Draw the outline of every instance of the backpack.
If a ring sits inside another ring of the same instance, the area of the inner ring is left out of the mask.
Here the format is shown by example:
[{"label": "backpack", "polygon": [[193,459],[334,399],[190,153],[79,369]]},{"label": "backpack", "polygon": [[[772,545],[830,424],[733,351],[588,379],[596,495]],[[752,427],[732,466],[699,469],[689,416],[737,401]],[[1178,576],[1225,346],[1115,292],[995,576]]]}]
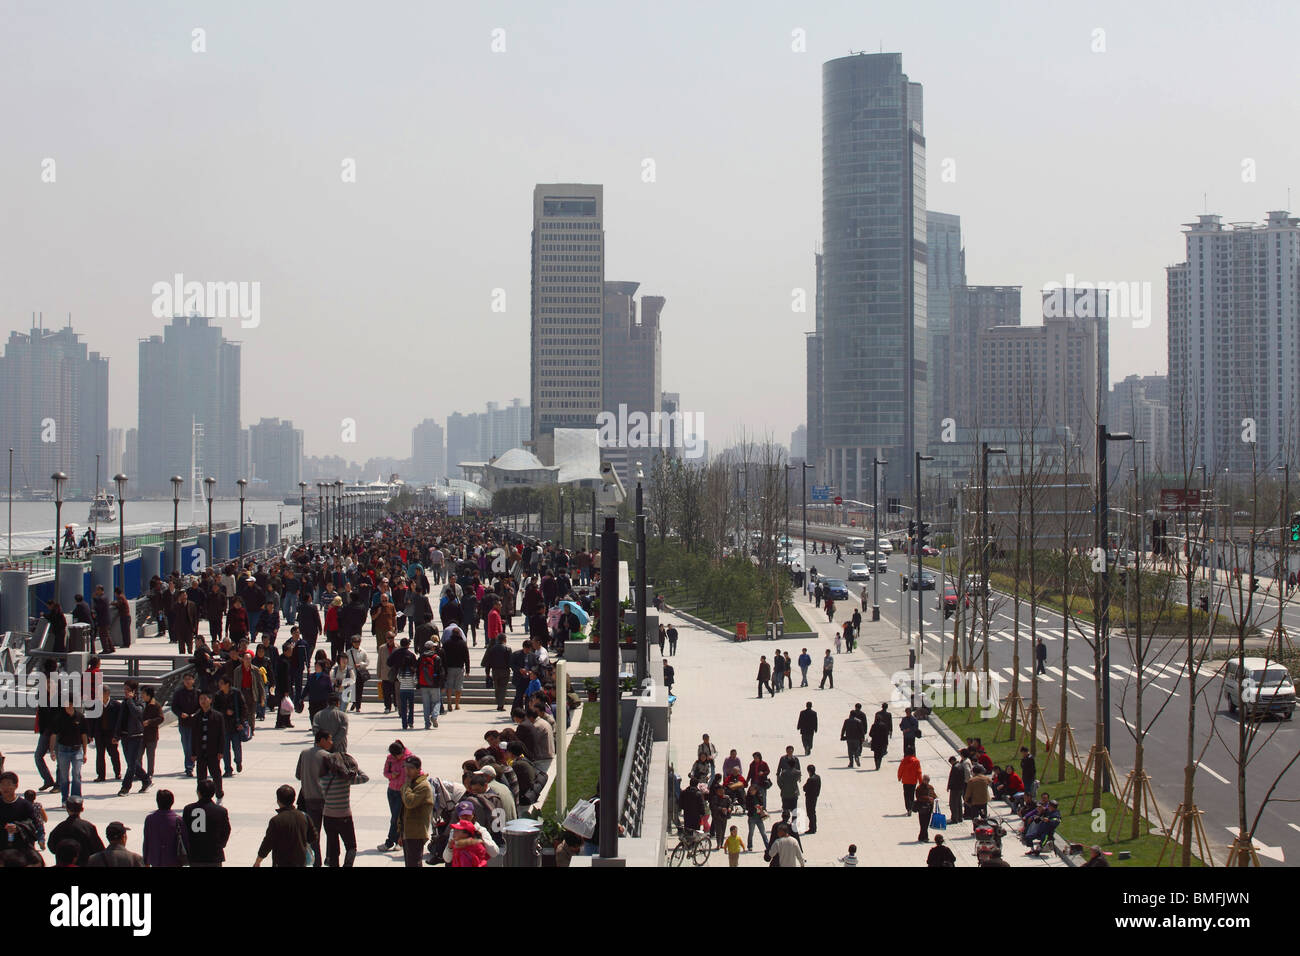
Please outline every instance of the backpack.
[{"label": "backpack", "polygon": [[418,677],[419,685],[423,687],[433,687],[440,686],[444,675],[441,657],[436,654],[420,656],[418,667]]}]

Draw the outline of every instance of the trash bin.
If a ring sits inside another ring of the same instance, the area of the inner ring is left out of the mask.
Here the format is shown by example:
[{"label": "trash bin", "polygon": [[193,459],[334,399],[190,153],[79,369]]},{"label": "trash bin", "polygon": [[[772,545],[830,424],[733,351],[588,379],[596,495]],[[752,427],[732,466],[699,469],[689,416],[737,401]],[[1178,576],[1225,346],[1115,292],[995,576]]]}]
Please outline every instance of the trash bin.
[{"label": "trash bin", "polygon": [[772,640],[776,637],[774,621],[769,621],[765,623],[766,633],[767,640]]},{"label": "trash bin", "polygon": [[784,620],[779,620],[773,623],[774,631],[774,639],[781,639],[784,635]]},{"label": "trash bin", "polygon": [[506,848],[505,855],[505,866],[512,868],[529,868],[542,866],[538,845],[542,821],[530,818],[519,818],[505,823],[504,832]]},{"label": "trash bin", "polygon": [[68,625],[67,632],[67,649],[69,653],[88,652],[93,650],[92,631],[91,625],[83,623],[73,623]]},{"label": "trash bin", "polygon": [[747,622],[738,622],[736,625],[736,642],[744,641],[748,639]]}]

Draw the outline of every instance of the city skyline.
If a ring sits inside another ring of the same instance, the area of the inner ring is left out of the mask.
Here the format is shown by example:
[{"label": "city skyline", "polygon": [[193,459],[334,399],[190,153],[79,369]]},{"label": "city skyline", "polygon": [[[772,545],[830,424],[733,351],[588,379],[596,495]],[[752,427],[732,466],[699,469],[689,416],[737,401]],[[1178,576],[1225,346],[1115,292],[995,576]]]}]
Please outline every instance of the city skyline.
[{"label": "city skyline", "polygon": [[[13,326],[34,309],[72,318],[92,348],[116,358],[110,401],[115,426],[132,422],[134,357],[116,343],[155,333],[152,286],[180,272],[198,281],[261,282],[261,325],[223,322],[223,333],[246,348],[244,400],[252,416],[292,413],[313,454],[362,458],[404,448],[411,423],[388,421],[384,402],[350,389],[331,389],[302,413],[275,399],[274,371],[291,355],[322,373],[339,354],[316,329],[358,327],[383,314],[382,334],[361,335],[350,350],[360,368],[387,360],[402,367],[397,341],[434,347],[445,330],[472,321],[503,332],[500,369],[518,395],[528,374],[526,196],[537,182],[578,181],[604,183],[611,276],[630,275],[670,297],[684,333],[666,338],[664,361],[695,407],[709,414],[716,445],[759,421],[782,437],[802,421],[799,403],[775,398],[801,392],[803,362],[773,364],[757,401],[715,374],[713,355],[732,352],[737,367],[761,365],[772,351],[794,355],[812,323],[813,251],[819,235],[820,65],[855,48],[898,50],[926,88],[928,207],[961,216],[972,277],[1023,286],[1025,319],[1036,322],[1037,288],[1068,278],[1151,283],[1156,298],[1149,326],[1115,328],[1113,379],[1164,371],[1164,267],[1183,258],[1176,227],[1204,209],[1234,220],[1285,207],[1289,171],[1300,165],[1288,128],[1281,42],[1297,21],[1293,11],[1224,17],[1208,4],[1190,4],[1184,17],[1101,4],[1086,16],[1013,4],[985,12],[952,7],[939,31],[922,11],[862,11],[845,4],[809,13],[759,3],[724,32],[679,30],[686,8],[667,5],[652,16],[583,6],[542,17],[519,5],[492,13],[409,11],[409,31],[374,33],[325,3],[305,28],[301,17],[273,9],[257,20],[211,5],[181,12],[21,10],[0,46],[9,85],[54,66],[40,101],[18,98],[3,107],[17,149],[0,159],[12,229],[0,257]],[[478,407],[502,389],[471,364],[441,361],[426,392],[432,410]],[[1221,56],[1249,55],[1261,74],[1248,101],[1228,95],[1207,71],[1177,51],[1210,46]],[[669,51],[654,78],[619,68],[621,56],[600,38],[630,30]],[[588,42],[592,69],[564,68],[545,89],[532,89],[527,78],[577,37]],[[643,114],[636,124],[550,123],[548,104],[568,99],[585,115]],[[352,45],[357,71],[334,77],[309,51],[321,44]],[[1208,114],[1221,117],[1217,142],[1189,153],[1186,133]],[[109,101],[89,110],[81,94],[130,61]],[[426,91],[454,83],[471,94],[430,114]],[[176,229],[137,228],[141,210],[158,210]],[[431,35],[445,38],[437,63],[416,54]],[[437,188],[447,180],[473,182],[473,200]],[[350,416],[359,424],[354,448],[341,441],[339,421]],[[191,31],[206,30],[206,53],[191,51]],[[808,312],[792,312],[793,289],[807,292]],[[423,117],[430,132],[409,136],[409,116]],[[505,29],[505,53],[493,53],[491,30]],[[339,179],[347,158],[356,162],[356,183]],[[506,291],[506,311],[491,312],[495,289]],[[56,163],[57,180],[41,182],[46,158]],[[708,100],[722,108],[726,121],[695,105]],[[89,42],[107,34],[123,36],[118,47]],[[685,61],[708,70],[675,71]],[[272,61],[298,68],[272,73]]]}]

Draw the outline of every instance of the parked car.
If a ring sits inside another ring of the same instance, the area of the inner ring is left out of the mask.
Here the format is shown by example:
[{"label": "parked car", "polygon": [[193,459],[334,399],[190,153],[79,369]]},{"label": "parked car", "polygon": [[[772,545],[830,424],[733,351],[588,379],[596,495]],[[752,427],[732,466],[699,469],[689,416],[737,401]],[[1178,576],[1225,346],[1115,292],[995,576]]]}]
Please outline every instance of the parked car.
[{"label": "parked car", "polygon": [[867,564],[863,563],[855,563],[850,566],[848,577],[849,581],[867,580],[870,576],[870,570]]},{"label": "parked car", "polygon": [[824,593],[834,600],[849,600],[849,592],[845,581],[841,579],[828,578],[824,578],[821,583],[823,584]]},{"label": "parked car", "polygon": [[1277,714],[1290,721],[1294,714],[1296,699],[1294,686],[1287,669],[1283,664],[1258,657],[1249,657],[1241,661],[1229,660],[1223,670],[1224,680],[1223,694],[1231,713],[1239,712],[1248,719]]}]

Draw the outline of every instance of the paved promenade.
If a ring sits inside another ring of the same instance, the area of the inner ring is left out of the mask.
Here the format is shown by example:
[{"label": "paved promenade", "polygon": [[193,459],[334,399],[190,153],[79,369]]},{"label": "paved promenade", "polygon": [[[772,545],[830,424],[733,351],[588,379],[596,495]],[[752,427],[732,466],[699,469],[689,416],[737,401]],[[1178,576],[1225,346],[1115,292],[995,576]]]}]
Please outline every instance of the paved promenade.
[{"label": "paved promenade", "polygon": [[[818,629],[818,638],[805,642],[754,640],[739,644],[667,614],[679,629],[678,654],[669,658],[676,675],[671,758],[680,775],[687,774],[703,732],[719,748],[718,767],[733,747],[747,769],[753,751],[760,751],[772,770],[773,784],[766,804],[779,820],[780,800],[775,781],[777,763],[787,745],[793,745],[805,775],[811,762],[823,780],[816,833],[802,836],[803,852],[808,866],[836,866],[851,843],[858,846],[859,866],[923,867],[930,844],[918,843],[918,818],[906,816],[897,770],[903,755],[897,725],[907,701],[895,696],[890,674],[907,666],[907,648],[891,624],[863,620],[862,639],[854,653],[835,655],[835,688],[818,689],[824,652],[834,647],[835,628],[803,598],[794,599]],[[848,769],[846,745],[839,740],[840,727],[857,702],[871,715],[887,700],[895,717],[895,733],[879,772],[868,749],[864,748],[861,768]],[[809,670],[809,687],[802,689],[796,662],[793,689],[758,700],[756,675],[761,654],[771,659],[776,648],[789,652],[795,663],[805,646],[814,663]],[[955,751],[923,721],[916,752],[939,797],[938,808],[946,807],[947,758]],[[961,868],[976,865],[971,824],[956,823],[943,833]],[[810,757],[805,757],[795,721],[809,700],[819,716],[819,728]],[[1012,833],[1004,841],[1005,858],[1011,866],[1063,866],[1056,856],[1028,857]],[[741,856],[740,866],[764,866],[761,843],[755,833],[755,851]],[[726,855],[715,851],[707,865],[727,867]],[[748,827],[743,817],[735,821],[744,839]],[[806,827],[801,796],[799,826]]]}]

